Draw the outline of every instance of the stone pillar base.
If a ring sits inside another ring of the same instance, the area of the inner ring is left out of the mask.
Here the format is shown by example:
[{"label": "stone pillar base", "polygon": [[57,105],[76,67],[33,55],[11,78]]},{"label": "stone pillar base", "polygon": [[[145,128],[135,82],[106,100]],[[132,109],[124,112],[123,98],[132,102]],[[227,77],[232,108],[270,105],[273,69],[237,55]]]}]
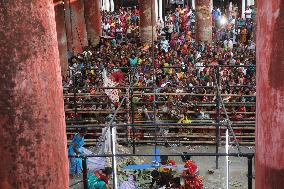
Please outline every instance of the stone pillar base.
[{"label": "stone pillar base", "polygon": [[[155,26],[154,29],[153,27],[154,32],[152,32],[152,26],[147,26],[149,27],[142,28],[140,29],[140,33],[142,40],[143,41],[151,43],[153,38],[154,42],[156,39],[157,41],[157,35]],[[153,34],[153,37],[152,36]]]}]

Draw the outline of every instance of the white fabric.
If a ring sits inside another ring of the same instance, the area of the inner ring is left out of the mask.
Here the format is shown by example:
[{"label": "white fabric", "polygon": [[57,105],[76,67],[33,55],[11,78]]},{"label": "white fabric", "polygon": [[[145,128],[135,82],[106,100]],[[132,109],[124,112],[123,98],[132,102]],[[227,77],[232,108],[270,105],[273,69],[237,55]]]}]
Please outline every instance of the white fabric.
[{"label": "white fabric", "polygon": [[103,23],[103,29],[106,31],[110,29],[110,24],[108,23]]},{"label": "white fabric", "polygon": [[105,130],[108,128],[103,128],[102,130],[102,134],[105,133],[104,140],[104,144],[103,153],[105,153],[105,154],[110,152],[111,150],[111,139],[110,135],[110,131],[109,127],[107,131]]},{"label": "white fabric", "polygon": [[[105,133],[104,140],[104,144],[103,153],[108,154],[106,153],[110,153],[112,152],[111,147],[111,139],[110,126],[109,128],[103,128],[102,130],[102,134]],[[116,142],[116,128],[113,128],[114,141],[115,140]],[[107,129],[107,131],[105,130]]]},{"label": "white fabric", "polygon": [[[104,169],[106,166],[106,158],[102,157],[89,157],[87,160],[87,166],[88,170],[93,172],[96,171]],[[83,147],[82,146],[82,151],[84,155],[92,155],[93,153],[93,152]]]}]

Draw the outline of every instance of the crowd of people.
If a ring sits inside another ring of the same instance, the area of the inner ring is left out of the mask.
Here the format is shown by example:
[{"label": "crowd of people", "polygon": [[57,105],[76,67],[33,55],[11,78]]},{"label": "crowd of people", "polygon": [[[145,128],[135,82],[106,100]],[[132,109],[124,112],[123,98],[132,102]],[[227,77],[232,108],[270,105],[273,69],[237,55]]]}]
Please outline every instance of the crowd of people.
[{"label": "crowd of people", "polygon": [[[128,87],[131,81],[135,92],[139,92],[139,96],[134,97],[134,102],[153,102],[153,95],[146,95],[154,90],[150,88],[154,86],[157,93],[174,93],[178,95],[158,95],[155,100],[161,102],[156,108],[160,110],[157,117],[163,117],[160,119],[179,119],[184,116],[195,118],[214,118],[214,114],[206,113],[215,110],[216,107],[203,104],[216,102],[216,84],[220,85],[221,93],[226,95],[223,100],[228,103],[241,102],[255,102],[255,46],[253,40],[253,29],[250,29],[252,20],[248,19],[244,27],[237,25],[234,16],[228,18],[228,23],[224,25],[217,24],[223,19],[217,15],[218,10],[213,9],[213,20],[216,24],[213,28],[213,40],[212,44],[195,41],[194,29],[195,17],[195,11],[178,7],[175,11],[169,12],[164,23],[157,26],[158,40],[154,42],[153,51],[151,45],[138,40],[139,33],[139,10],[135,8],[121,9],[119,14],[103,12],[104,34],[110,37],[102,37],[100,43],[94,47],[86,47],[85,52],[70,59],[70,75],[63,80],[65,92],[73,92],[75,84],[78,89],[77,93],[96,93],[103,92],[104,83],[101,74],[104,67],[110,75],[114,74],[119,87]],[[99,104],[106,101],[109,97],[95,97],[81,98],[77,97],[77,102],[97,102],[97,105],[79,105],[79,108],[96,110],[101,109],[111,109],[111,104]],[[229,112],[254,112],[254,106],[246,107],[244,103],[239,106],[228,106]],[[142,112],[154,109],[150,103],[141,106]],[[244,40],[242,31],[237,35],[236,29],[240,31],[244,29],[249,30]],[[128,36],[127,29],[138,28],[135,32]],[[239,114],[235,117],[251,117],[251,115]],[[189,93],[198,95],[181,95],[177,93]],[[216,83],[216,77],[220,78],[220,82]],[[189,113],[193,111],[197,113]]]},{"label": "crowd of people", "polygon": [[[223,112],[224,108],[215,106],[218,99],[217,88],[222,96],[221,101],[225,103],[231,120],[254,119],[256,86],[254,28],[254,22],[251,16],[246,15],[245,19],[240,18],[232,9],[228,14],[222,14],[219,9],[214,8],[212,12],[213,30],[212,43],[204,42],[195,40],[195,30],[196,14],[194,10],[187,8],[179,7],[167,13],[164,19],[158,18],[156,30],[158,36],[157,40],[150,44],[140,39],[139,32],[139,8],[121,8],[119,12],[102,12],[102,24],[103,35],[98,45],[86,47],[84,52],[70,58],[69,73],[63,80],[65,94],[77,92],[77,96],[70,96],[65,99],[65,109],[71,109],[75,107],[80,110],[113,110],[119,106],[119,100],[130,93],[134,92],[133,98],[129,97],[135,105],[135,111],[133,117],[141,117],[145,120],[150,120],[154,117],[159,121],[168,120],[174,120],[183,123],[189,123],[193,120],[199,119],[216,120],[216,108]],[[107,85],[103,73],[107,72],[106,78],[111,80],[118,89],[108,89],[112,92],[104,95]],[[66,113],[67,119],[81,119],[88,118],[87,114]],[[101,175],[106,176],[109,170],[105,170],[89,176],[97,184]],[[122,115],[121,123],[126,123],[132,113]],[[101,123],[105,121],[104,117],[91,115]],[[118,102],[113,99],[110,95],[118,95]],[[80,144],[70,150],[75,153]],[[162,173],[158,172],[153,176],[160,177]],[[80,93],[87,93],[91,95],[80,96]],[[186,175],[190,178],[200,179],[194,176]],[[191,189],[190,183],[184,189]],[[132,176],[129,181],[135,182]],[[153,101],[157,102],[154,109]],[[226,117],[222,113],[221,119]],[[126,103],[123,107],[128,108]],[[71,170],[75,171],[76,166]],[[153,111],[156,110],[155,117]]]},{"label": "crowd of people", "polygon": [[135,7],[133,8],[120,8],[118,12],[118,13],[103,11],[102,14],[103,19],[102,20],[102,35],[104,36],[116,38],[117,42],[120,43],[122,42],[124,37],[130,38],[134,38],[139,36],[139,10]]}]

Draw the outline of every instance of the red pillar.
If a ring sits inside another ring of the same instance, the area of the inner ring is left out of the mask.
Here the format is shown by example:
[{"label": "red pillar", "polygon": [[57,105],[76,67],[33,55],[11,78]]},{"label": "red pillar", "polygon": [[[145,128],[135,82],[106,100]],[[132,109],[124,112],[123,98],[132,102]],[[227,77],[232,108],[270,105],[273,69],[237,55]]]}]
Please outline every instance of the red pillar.
[{"label": "red pillar", "polygon": [[66,34],[67,40],[67,47],[69,52],[72,52],[73,48],[73,33],[71,27],[72,29],[70,10],[70,3],[68,2],[72,2],[68,0],[64,0],[65,17]]},{"label": "red pillar", "polygon": [[[154,40],[158,39],[157,38],[156,28],[155,11],[155,0],[139,0],[140,16],[140,33],[142,40],[150,42],[152,41],[152,22],[153,24],[153,32]],[[152,13],[151,15],[151,11],[152,9]]]},{"label": "red pillar", "polygon": [[212,15],[210,9],[210,4],[211,4],[210,0],[197,0],[196,3],[196,36],[197,40],[203,41],[206,42],[211,42],[212,40]]},{"label": "red pillar", "polygon": [[63,1],[55,1],[54,4],[55,15],[56,25],[57,36],[59,53],[60,62],[61,70],[62,75],[65,76],[67,73],[68,66],[67,49],[67,41],[66,32],[65,17],[64,4],[61,2]]},{"label": "red pillar", "polygon": [[284,186],[284,55],[283,51],[284,47],[284,0],[278,0],[268,1],[266,0],[258,0],[257,5],[257,58],[257,119],[256,142],[256,189],[282,189]]},{"label": "red pillar", "polygon": [[68,49],[68,50],[72,51],[76,54],[78,53],[82,53],[84,47],[88,45],[86,28],[84,14],[84,4],[83,0],[64,0],[65,10],[66,8],[65,16],[67,33]]},{"label": "red pillar", "polygon": [[68,189],[68,172],[67,145],[64,116],[64,111],[61,76],[60,71],[55,19],[54,5],[52,0],[15,0],[11,1],[0,1],[0,54],[0,97],[0,150],[1,158],[0,165],[1,169],[0,174],[0,189],[18,189],[41,188],[64,189]]},{"label": "red pillar", "polygon": [[102,34],[102,29],[101,20],[102,20],[100,12],[100,1],[96,0],[84,0],[85,14],[86,25],[88,40],[92,45],[98,44],[100,39],[100,37]]},{"label": "red pillar", "polygon": [[122,4],[121,0],[114,0],[115,11],[118,11],[121,6],[121,2]]}]

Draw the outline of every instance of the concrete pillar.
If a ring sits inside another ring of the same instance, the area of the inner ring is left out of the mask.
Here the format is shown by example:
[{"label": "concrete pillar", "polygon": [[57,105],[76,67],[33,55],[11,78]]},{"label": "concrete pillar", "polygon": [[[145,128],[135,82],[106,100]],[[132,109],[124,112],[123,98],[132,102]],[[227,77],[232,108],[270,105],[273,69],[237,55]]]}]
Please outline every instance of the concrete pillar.
[{"label": "concrete pillar", "polygon": [[158,21],[159,13],[159,7],[158,0],[152,0],[155,1],[155,7],[154,5],[155,9],[155,15],[156,23]]},{"label": "concrete pillar", "polygon": [[67,151],[66,129],[64,115],[64,110],[62,88],[62,78],[60,72],[59,57],[54,8],[53,0],[15,0],[11,1],[0,1],[0,50],[1,54],[0,59],[0,139],[0,150],[1,158],[0,165],[1,169],[0,174],[0,189],[52,188],[53,189],[67,189],[69,181]]},{"label": "concrete pillar", "polygon": [[213,0],[210,0],[210,10],[209,8],[210,12],[212,12],[214,7],[213,6]]},{"label": "concrete pillar", "polygon": [[196,10],[194,9],[196,9],[195,4],[195,0],[191,0],[192,2],[192,9]]},{"label": "concrete pillar", "polygon": [[96,0],[84,0],[85,14],[86,25],[88,40],[91,43],[89,44],[95,45],[99,43],[100,37],[102,34],[102,29],[100,9],[100,2]]},{"label": "concrete pillar", "polygon": [[121,6],[121,2],[122,4],[121,0],[115,0],[114,3],[115,11],[118,11]]},{"label": "concrete pillar", "polygon": [[212,40],[212,15],[210,9],[210,0],[200,0],[196,1],[196,15],[197,23],[196,32],[196,36],[197,40],[211,42]]},{"label": "concrete pillar", "polygon": [[66,12],[65,17],[66,15],[66,24],[67,32],[68,48],[69,50],[74,51],[75,54],[82,53],[84,47],[88,45],[86,27],[84,15],[84,4],[83,0],[64,0],[64,1]]},{"label": "concrete pillar", "polygon": [[257,113],[256,146],[256,189],[282,189],[284,185],[284,113],[284,55],[283,51],[284,45],[284,0],[278,0],[268,1],[266,0],[257,0],[257,7],[257,57]]},{"label": "concrete pillar", "polygon": [[159,15],[160,19],[164,21],[163,14],[163,0],[159,0]]},{"label": "concrete pillar", "polygon": [[108,0],[104,0],[103,3],[104,10],[108,11],[109,13],[110,9],[110,1]]},{"label": "concrete pillar", "polygon": [[242,0],[242,18],[244,19],[245,18],[246,4],[246,0]]},{"label": "concrete pillar", "polygon": [[[157,38],[156,28],[155,11],[155,0],[139,0],[140,14],[140,33],[142,40],[150,42],[152,41],[152,22],[153,24],[153,37],[155,41]],[[151,15],[151,11],[152,9],[152,13]]]},{"label": "concrete pillar", "polygon": [[54,5],[55,14],[56,26],[57,36],[59,53],[60,63],[61,68],[61,72],[63,76],[66,76],[68,67],[68,63],[67,50],[68,52],[67,45],[66,27],[65,20],[65,16],[64,3],[63,5],[62,1],[56,1]]},{"label": "concrete pillar", "polygon": [[110,11],[113,12],[115,7],[114,6],[114,0],[110,0]]},{"label": "concrete pillar", "polygon": [[251,6],[254,5],[254,0],[247,0],[247,6]]},{"label": "concrete pillar", "polygon": [[64,4],[65,16],[65,22],[66,30],[67,44],[67,48],[69,52],[73,51],[73,35],[71,27],[71,22],[70,7],[69,0],[64,0]]}]

